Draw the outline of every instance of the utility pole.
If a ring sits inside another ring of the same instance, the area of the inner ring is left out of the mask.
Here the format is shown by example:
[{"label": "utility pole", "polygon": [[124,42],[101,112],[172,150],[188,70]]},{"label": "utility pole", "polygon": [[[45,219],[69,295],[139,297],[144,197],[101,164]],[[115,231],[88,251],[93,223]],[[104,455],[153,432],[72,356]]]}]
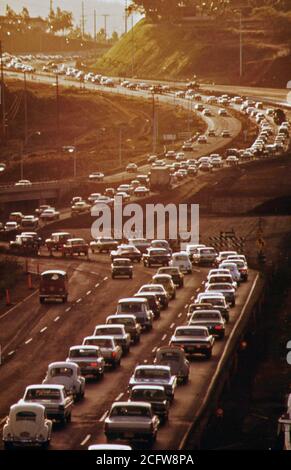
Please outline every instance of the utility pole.
[{"label": "utility pole", "polygon": [[84,38],[85,32],[85,20],[84,5],[84,1],[82,1],[82,7],[81,22],[81,26],[82,38]]},{"label": "utility pole", "polygon": [[152,142],[153,154],[155,154],[156,150],[156,121],[155,102],[155,95],[153,91],[152,96]]},{"label": "utility pole", "polygon": [[24,70],[24,144],[27,145],[28,137],[28,114],[27,97],[27,86],[26,73]]},{"label": "utility pole", "polygon": [[127,34],[128,26],[128,22],[127,24],[128,19],[127,4],[127,0],[125,0],[125,11],[124,13],[125,17],[124,15],[125,23],[125,34]]},{"label": "utility pole", "polygon": [[119,165],[121,168],[122,164],[122,129],[120,126],[119,131]]},{"label": "utility pole", "polygon": [[96,24],[97,18],[96,13],[96,9],[94,9],[94,41],[96,41],[97,37],[97,22]]},{"label": "utility pole", "polygon": [[53,10],[53,0],[50,0],[50,14],[52,14]]},{"label": "utility pole", "polygon": [[5,142],[6,138],[6,120],[5,99],[5,93],[4,72],[3,55],[2,46],[2,42],[0,39],[0,57],[1,65],[0,63],[1,69],[1,118],[2,138],[2,142]]},{"label": "utility pole", "polygon": [[104,27],[105,41],[107,41],[107,18],[111,15],[107,14],[104,14],[102,15],[104,19]]},{"label": "utility pole", "polygon": [[59,96],[59,83],[58,74],[56,74],[56,126],[57,140],[59,139],[60,135],[60,115]]},{"label": "utility pole", "polygon": [[135,53],[134,42],[134,38],[133,21],[133,17],[131,14],[131,24],[132,38],[131,43],[132,41],[132,77],[134,77],[135,60]]},{"label": "utility pole", "polygon": [[243,49],[242,32],[242,12],[240,9],[240,36],[239,40],[240,48],[240,78],[242,78],[243,74]]}]

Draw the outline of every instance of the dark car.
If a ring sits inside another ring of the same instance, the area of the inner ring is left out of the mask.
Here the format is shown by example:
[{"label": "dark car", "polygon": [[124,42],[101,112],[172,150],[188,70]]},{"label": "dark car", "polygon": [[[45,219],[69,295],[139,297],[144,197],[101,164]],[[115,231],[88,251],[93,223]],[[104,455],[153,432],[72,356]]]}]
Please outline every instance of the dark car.
[{"label": "dark car", "polygon": [[130,334],[131,341],[135,344],[139,342],[140,340],[141,330],[141,326],[137,321],[135,315],[126,314],[122,315],[123,314],[114,314],[116,315],[111,315],[107,317],[106,322],[106,324],[114,325],[115,324],[123,324],[126,332]]},{"label": "dark car", "polygon": [[153,265],[164,266],[168,266],[171,258],[171,254],[164,248],[148,248],[146,253],[143,256],[143,262],[145,267],[150,267]]},{"label": "dark car", "polygon": [[168,418],[170,403],[166,394],[164,386],[150,385],[138,385],[133,387],[130,391],[130,395],[129,397],[130,401],[140,401],[150,403],[152,407],[154,414],[158,416],[164,423]]},{"label": "dark car", "polygon": [[112,261],[111,268],[111,273],[112,279],[116,278],[117,277],[127,277],[130,279],[134,278],[133,277],[133,267],[132,262],[130,259],[126,258],[116,258]]},{"label": "dark car", "polygon": [[218,338],[223,339],[225,335],[225,321],[222,316],[219,310],[201,310],[193,313],[189,321],[189,325],[194,326],[207,326],[209,333]]},{"label": "dark car", "polygon": [[125,258],[129,259],[134,262],[140,262],[142,258],[142,254],[141,253],[135,246],[131,245],[121,245],[116,249],[118,250],[113,250],[110,255],[112,261],[117,258]]},{"label": "dark car", "polygon": [[152,311],[155,319],[159,318],[160,316],[161,309],[161,305],[157,296],[155,293],[145,292],[143,293],[137,293],[133,296],[136,297],[141,298],[145,298],[147,299],[150,310]]},{"label": "dark car", "polygon": [[167,274],[171,276],[174,283],[176,285],[181,288],[182,287],[184,286],[184,276],[183,274],[178,267],[161,267],[160,269],[159,267],[157,274]]}]

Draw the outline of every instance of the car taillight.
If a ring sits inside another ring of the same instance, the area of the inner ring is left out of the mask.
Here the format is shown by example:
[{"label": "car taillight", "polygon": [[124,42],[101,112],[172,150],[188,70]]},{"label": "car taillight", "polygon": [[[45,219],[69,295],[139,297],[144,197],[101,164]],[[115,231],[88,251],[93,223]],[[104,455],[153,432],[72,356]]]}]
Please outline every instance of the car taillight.
[{"label": "car taillight", "polygon": [[96,367],[97,365],[97,363],[95,362],[91,362],[90,365],[92,367]]},{"label": "car taillight", "polygon": [[216,325],[215,328],[215,330],[221,330],[222,329],[222,325]]},{"label": "car taillight", "polygon": [[111,357],[114,358],[116,357],[116,353],[114,350],[111,354]]}]

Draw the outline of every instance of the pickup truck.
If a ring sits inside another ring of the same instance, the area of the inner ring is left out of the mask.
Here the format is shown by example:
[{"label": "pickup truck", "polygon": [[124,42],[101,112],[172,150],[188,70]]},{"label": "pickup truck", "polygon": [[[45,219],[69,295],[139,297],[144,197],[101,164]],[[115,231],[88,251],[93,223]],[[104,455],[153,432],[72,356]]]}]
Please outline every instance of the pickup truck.
[{"label": "pickup truck", "polygon": [[138,440],[147,441],[151,446],[155,442],[160,422],[158,417],[154,414],[150,403],[130,401],[132,402],[116,402],[112,404],[109,414],[105,421],[104,431],[108,442],[115,439],[132,440],[136,441]]},{"label": "pickup truck", "polygon": [[186,354],[190,355],[197,354],[203,354],[208,359],[210,359],[212,355],[212,350],[214,342],[215,341],[213,336],[209,334],[208,328],[203,326],[178,326],[170,340],[170,345],[177,346],[183,348]]},{"label": "pickup truck", "polygon": [[171,368],[168,366],[155,365],[154,364],[150,365],[140,365],[136,367],[134,372],[130,379],[129,384],[129,389],[130,389],[137,385],[155,385],[164,386],[166,393],[167,397],[171,402],[174,398],[174,395],[177,383],[177,377],[171,374]]},{"label": "pickup truck", "polygon": [[64,386],[55,384],[49,385],[38,384],[36,385],[31,385],[26,388],[23,398],[18,402],[19,404],[38,403],[45,407],[46,415],[49,419],[53,419],[64,424],[71,421],[71,415],[74,401],[72,395],[67,394]]}]

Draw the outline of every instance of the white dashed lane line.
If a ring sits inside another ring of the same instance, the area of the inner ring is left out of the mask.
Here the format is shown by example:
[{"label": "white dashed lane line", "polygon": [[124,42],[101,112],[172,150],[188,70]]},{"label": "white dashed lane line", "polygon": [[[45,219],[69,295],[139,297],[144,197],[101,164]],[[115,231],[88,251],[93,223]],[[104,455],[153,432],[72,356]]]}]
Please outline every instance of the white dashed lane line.
[{"label": "white dashed lane line", "polygon": [[82,298],[79,298],[76,302],[76,303],[80,303],[82,300]]},{"label": "white dashed lane line", "polygon": [[170,329],[173,329],[175,325],[175,323],[173,323],[170,325]]},{"label": "white dashed lane line", "polygon": [[15,352],[15,350],[13,350],[9,352],[8,355],[9,356],[13,355]]},{"label": "white dashed lane line", "polygon": [[98,288],[100,284],[101,283],[97,283],[96,285],[95,283],[95,288]]},{"label": "white dashed lane line", "polygon": [[30,343],[33,339],[34,338],[30,338],[26,341],[25,342],[26,345]]},{"label": "white dashed lane line", "polygon": [[90,290],[88,291],[87,291],[86,295],[89,296],[90,295],[92,291]]},{"label": "white dashed lane line", "polygon": [[81,443],[80,445],[83,446],[90,440],[91,436],[91,434],[88,434]]},{"label": "white dashed lane line", "polygon": [[104,279],[104,281],[108,280],[108,277],[104,277],[103,281]]},{"label": "white dashed lane line", "polygon": [[60,318],[60,316],[56,316],[58,317],[55,317],[54,322],[57,322]]},{"label": "white dashed lane line", "polygon": [[72,307],[68,307],[65,311],[65,312],[69,312],[70,311]]},{"label": "white dashed lane line", "polygon": [[152,349],[152,353],[155,353],[157,349],[157,347],[155,347]]},{"label": "white dashed lane line", "polygon": [[166,339],[167,335],[168,334],[164,334],[162,338],[162,342],[163,341]]},{"label": "white dashed lane line", "polygon": [[184,307],[184,309],[188,309],[188,305],[187,303]]},{"label": "white dashed lane line", "polygon": [[115,399],[115,401],[119,401],[123,396],[124,394],[122,391]]},{"label": "white dashed lane line", "polygon": [[178,318],[181,318],[182,314],[182,313],[181,311],[178,315]]},{"label": "white dashed lane line", "polygon": [[105,420],[109,412],[108,409],[102,416],[99,421],[102,422]]},{"label": "white dashed lane line", "polygon": [[48,327],[47,326],[43,327],[40,331],[40,333],[42,333],[47,330]]}]

